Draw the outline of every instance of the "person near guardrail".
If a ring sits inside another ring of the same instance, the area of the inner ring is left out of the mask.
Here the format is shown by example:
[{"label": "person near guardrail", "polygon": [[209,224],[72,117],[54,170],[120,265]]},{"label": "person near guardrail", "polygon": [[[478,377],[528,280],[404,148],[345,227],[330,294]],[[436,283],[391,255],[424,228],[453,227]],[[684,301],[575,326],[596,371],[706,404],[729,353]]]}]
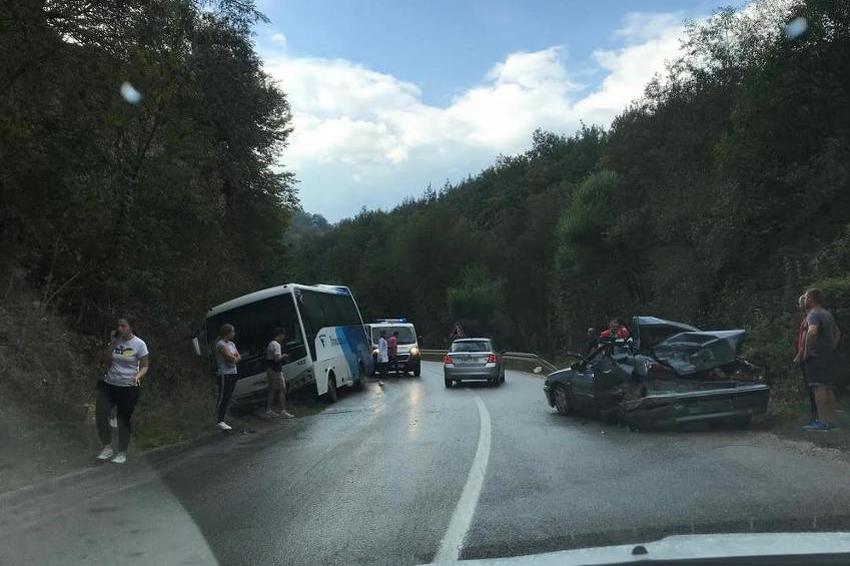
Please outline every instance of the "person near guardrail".
[{"label": "person near guardrail", "polygon": [[807,310],[807,328],[803,354],[804,370],[809,384],[813,388],[819,417],[815,423],[803,426],[804,430],[826,432],[837,428],[836,400],[832,388],[836,366],[836,350],[841,334],[831,313],[823,308],[824,298],[821,289],[813,288],[805,292],[805,303]]},{"label": "person near guardrail", "polygon": [[595,328],[591,327],[587,328],[586,343],[586,354],[590,354],[590,352],[598,345],[598,340]]},{"label": "person near guardrail", "polygon": [[805,304],[805,293],[798,298],[798,307],[803,313],[802,319],[799,326],[797,336],[797,347],[794,359],[794,363],[799,366],[806,394],[810,402],[810,419],[806,425],[813,425],[818,419],[817,405],[815,399],[813,389],[810,385],[806,377],[805,368],[803,362],[803,354],[808,326],[806,309]]},{"label": "person near guardrail", "polygon": [[601,340],[605,340],[613,338],[625,340],[629,338],[630,334],[628,329],[619,318],[614,318],[609,323],[609,328],[602,332],[599,337]]},{"label": "person near guardrail", "polygon": [[378,345],[378,366],[380,378],[379,381],[379,385],[383,385],[383,381],[386,376],[389,359],[388,354],[388,342],[386,338],[386,331],[381,329]]},{"label": "person near guardrail", "polygon": [[398,340],[399,332],[395,330],[388,340],[388,348],[389,370],[397,373],[399,372],[398,357]]}]

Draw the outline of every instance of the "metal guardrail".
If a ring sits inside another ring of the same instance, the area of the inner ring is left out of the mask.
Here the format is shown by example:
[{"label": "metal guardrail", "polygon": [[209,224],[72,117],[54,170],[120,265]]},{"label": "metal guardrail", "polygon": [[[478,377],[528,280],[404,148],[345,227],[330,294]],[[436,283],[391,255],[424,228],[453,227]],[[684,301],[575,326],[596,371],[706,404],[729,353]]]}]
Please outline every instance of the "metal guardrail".
[{"label": "metal guardrail", "polygon": [[[504,352],[502,356],[504,360],[516,362],[533,366],[539,366],[547,373],[555,371],[559,368],[550,362],[537,355],[532,353],[516,352]],[[420,349],[423,358],[429,358],[433,360],[441,361],[447,352],[446,350],[438,349]]]}]

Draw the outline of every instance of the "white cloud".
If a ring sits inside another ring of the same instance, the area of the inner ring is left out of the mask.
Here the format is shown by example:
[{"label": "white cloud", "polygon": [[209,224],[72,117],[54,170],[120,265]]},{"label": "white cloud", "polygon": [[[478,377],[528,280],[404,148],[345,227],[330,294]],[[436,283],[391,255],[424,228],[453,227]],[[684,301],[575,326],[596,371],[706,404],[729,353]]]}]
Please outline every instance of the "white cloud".
[{"label": "white cloud", "polygon": [[286,37],[283,33],[277,32],[278,33],[274,33],[271,37],[271,41],[276,44],[281,45],[285,45],[287,41]]},{"label": "white cloud", "polygon": [[643,42],[658,38],[672,29],[677,29],[682,25],[684,16],[681,12],[671,13],[632,12],[625,15],[621,27],[614,32],[614,37],[622,39],[628,43]]},{"label": "white cloud", "polygon": [[291,56],[281,50],[264,54],[265,67],[287,93],[293,110],[295,130],[283,158],[286,164],[299,177],[302,203],[307,210],[323,213],[332,221],[353,214],[362,207],[392,206],[407,195],[419,194],[429,181],[439,187],[447,177],[456,180],[489,165],[497,154],[518,152],[529,146],[531,133],[536,127],[571,134],[581,122],[606,124],[643,90],[644,85],[676,53],[681,29],[680,17],[669,14],[634,14],[627,17],[617,36],[626,43],[621,49],[595,51],[593,60],[607,74],[597,89],[583,95],[571,78],[563,49],[558,46],[538,51],[513,53],[492,67],[477,85],[459,94],[444,107],[424,104],[419,86],[343,59],[325,59]]},{"label": "white cloud", "polygon": [[[655,75],[664,71],[665,63],[675,58],[680,49],[680,39],[684,30],[683,23],[669,23],[675,20],[668,20],[668,27],[653,27],[654,36],[615,50],[598,50],[593,53],[593,57],[600,67],[606,71],[606,75],[598,89],[576,103],[574,109],[585,120],[592,122],[607,122],[633,100],[640,98],[648,81]],[[628,29],[635,21],[631,21],[623,30]],[[633,34],[631,30],[623,33]]]}]

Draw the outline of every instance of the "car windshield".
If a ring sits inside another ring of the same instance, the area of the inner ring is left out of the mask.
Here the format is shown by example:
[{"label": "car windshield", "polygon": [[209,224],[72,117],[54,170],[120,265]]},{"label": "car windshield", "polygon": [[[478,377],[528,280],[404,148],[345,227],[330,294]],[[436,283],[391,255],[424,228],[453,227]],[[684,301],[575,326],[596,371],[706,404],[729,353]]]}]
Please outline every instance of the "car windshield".
[{"label": "car windshield", "polygon": [[593,564],[690,560],[696,563],[850,561],[850,0],[0,0],[0,565],[110,564],[295,565],[507,563]]},{"label": "car windshield", "polygon": [[488,352],[492,351],[492,347],[490,341],[480,340],[473,341],[457,341],[452,344],[450,351],[453,352]]},{"label": "car windshield", "polygon": [[380,338],[381,332],[384,332],[387,339],[394,335],[395,332],[398,332],[398,344],[405,345],[415,344],[417,340],[414,329],[408,326],[381,326],[379,327],[372,327],[372,339],[373,343],[377,344]]}]

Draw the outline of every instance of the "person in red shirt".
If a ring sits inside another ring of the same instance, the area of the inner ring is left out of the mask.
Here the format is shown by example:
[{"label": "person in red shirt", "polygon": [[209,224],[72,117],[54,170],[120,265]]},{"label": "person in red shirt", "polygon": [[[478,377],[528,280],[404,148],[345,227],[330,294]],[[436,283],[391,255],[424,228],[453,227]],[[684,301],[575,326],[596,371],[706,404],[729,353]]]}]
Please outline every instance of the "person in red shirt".
[{"label": "person in red shirt", "polygon": [[804,313],[798,329],[796,354],[794,358],[794,363],[800,366],[802,376],[805,389],[807,394],[810,399],[810,405],[811,417],[809,423],[810,425],[818,420],[818,414],[817,407],[812,389],[808,382],[805,372],[804,366],[802,362],[805,349],[805,344],[808,328],[808,322],[807,311],[805,305],[805,294],[799,297],[798,302],[799,309]]},{"label": "person in red shirt", "polygon": [[398,361],[397,357],[398,351],[398,339],[399,333],[398,331],[394,331],[392,336],[388,339],[388,353],[390,368],[391,371],[399,372]]},{"label": "person in red shirt", "polygon": [[603,331],[599,336],[600,340],[605,340],[614,337],[617,339],[621,339],[625,340],[629,338],[630,334],[628,329],[622,323],[620,319],[614,318],[609,323],[609,328]]}]

